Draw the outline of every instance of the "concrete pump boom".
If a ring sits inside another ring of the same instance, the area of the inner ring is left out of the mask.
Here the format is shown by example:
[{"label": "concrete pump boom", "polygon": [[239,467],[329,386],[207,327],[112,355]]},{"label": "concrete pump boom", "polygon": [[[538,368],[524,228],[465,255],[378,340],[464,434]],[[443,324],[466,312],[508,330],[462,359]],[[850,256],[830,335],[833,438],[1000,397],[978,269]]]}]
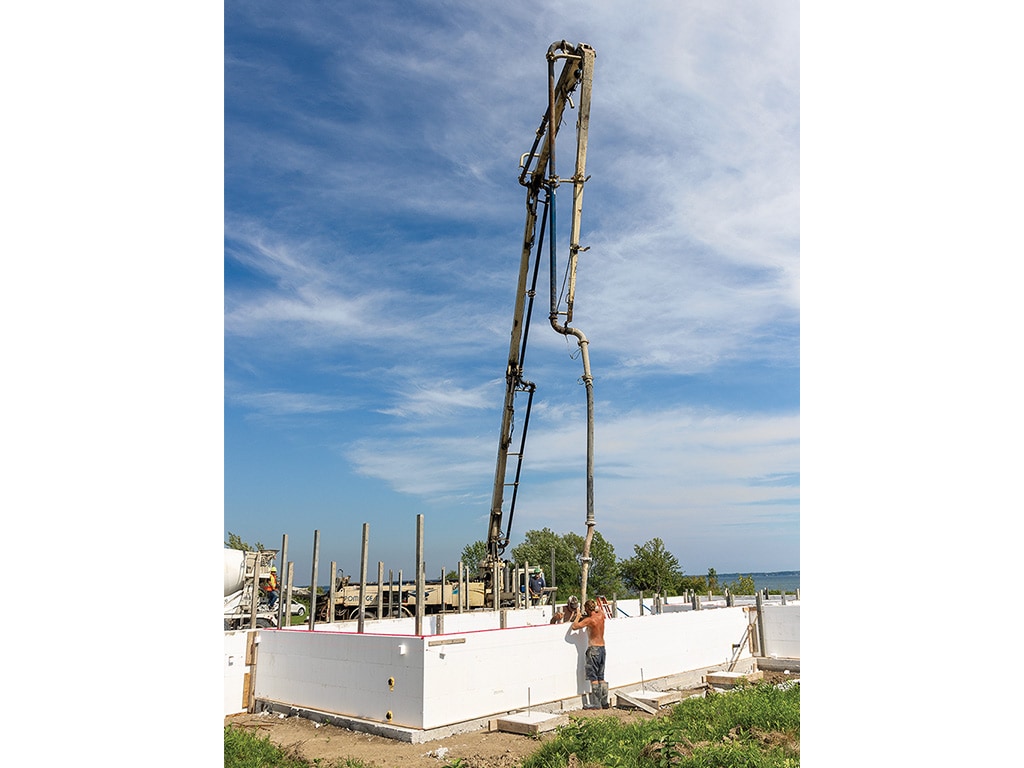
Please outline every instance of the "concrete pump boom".
[{"label": "concrete pump boom", "polygon": [[[548,108],[539,127],[531,151],[523,155],[519,180],[527,190],[527,211],[506,374],[506,387],[487,539],[487,566],[492,572],[509,542],[535,385],[523,378],[523,367],[542,250],[547,229],[550,271],[550,323],[557,332],[575,337],[581,350],[587,394],[587,532],[584,542],[581,600],[585,600],[590,560],[589,552],[595,524],[593,505],[593,393],[587,340],[583,332],[570,326],[572,319],[584,182],[592,80],[595,52],[589,45],[581,43],[574,46],[564,40],[551,44],[546,56],[548,63]],[[563,180],[573,183],[573,199],[570,226],[566,310],[561,313],[557,296],[556,221],[555,190]],[[575,170],[571,179],[559,179],[555,167],[555,141],[566,105],[575,106],[570,96],[579,89]],[[517,393],[527,393],[528,398],[517,451],[510,453],[515,423],[515,401]],[[512,488],[507,517],[502,511],[506,487]],[[543,205],[539,238],[535,238],[538,205]],[[565,59],[560,75],[555,81],[555,61]],[[509,457],[516,457],[513,479],[509,480]]]}]

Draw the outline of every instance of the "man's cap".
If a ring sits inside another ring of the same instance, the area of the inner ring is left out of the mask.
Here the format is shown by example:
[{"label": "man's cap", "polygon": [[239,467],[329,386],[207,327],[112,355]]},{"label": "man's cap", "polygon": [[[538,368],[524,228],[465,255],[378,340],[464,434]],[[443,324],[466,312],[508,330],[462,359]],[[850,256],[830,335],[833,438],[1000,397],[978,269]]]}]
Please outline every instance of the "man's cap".
[{"label": "man's cap", "polygon": [[270,570],[272,572],[276,572],[277,570],[277,568],[272,566]]},{"label": "man's cap", "polygon": [[542,571],[540,570],[542,569],[534,567],[532,571],[533,574],[538,574]]}]

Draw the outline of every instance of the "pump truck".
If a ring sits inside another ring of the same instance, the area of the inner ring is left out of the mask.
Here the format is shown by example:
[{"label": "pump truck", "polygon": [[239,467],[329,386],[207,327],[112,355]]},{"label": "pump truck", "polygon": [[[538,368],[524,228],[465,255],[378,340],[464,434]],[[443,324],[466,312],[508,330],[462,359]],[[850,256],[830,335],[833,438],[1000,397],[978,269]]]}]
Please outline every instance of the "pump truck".
[{"label": "pump truck", "polygon": [[[580,247],[580,224],[586,172],[586,159],[595,50],[584,42],[573,45],[563,40],[552,44],[546,54],[548,66],[548,105],[530,151],[521,156],[519,182],[526,190],[526,218],[506,373],[506,385],[487,537],[487,560],[480,565],[490,591],[488,605],[498,599],[500,559],[509,542],[526,443],[528,426],[536,385],[524,378],[524,364],[542,254],[547,244],[549,267],[549,321],[555,332],[576,338],[581,353],[587,404],[586,514],[587,532],[584,541],[581,600],[585,600],[590,558],[589,553],[595,524],[593,504],[593,390],[587,339],[582,331],[572,326],[578,254],[589,249]],[[556,191],[563,183],[573,185],[563,295],[558,295]],[[559,177],[556,170],[556,139],[567,104],[577,110],[575,163],[572,177]],[[517,397],[526,396],[516,448],[512,449]],[[506,489],[511,489],[507,512],[503,511]],[[557,61],[565,62],[556,81],[555,70]],[[572,101],[575,92],[578,105]],[[539,233],[535,232],[539,220]]]}]

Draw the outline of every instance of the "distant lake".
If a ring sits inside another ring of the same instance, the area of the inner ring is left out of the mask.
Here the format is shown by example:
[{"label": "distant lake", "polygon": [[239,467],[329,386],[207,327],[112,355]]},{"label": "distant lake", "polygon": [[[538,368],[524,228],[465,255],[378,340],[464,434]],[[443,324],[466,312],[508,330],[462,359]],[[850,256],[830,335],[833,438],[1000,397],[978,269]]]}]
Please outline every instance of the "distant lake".
[{"label": "distant lake", "polygon": [[722,586],[738,580],[742,576],[751,576],[754,580],[756,590],[767,589],[771,591],[783,591],[791,594],[800,588],[800,571],[783,571],[781,572],[770,572],[718,573],[717,576],[719,585]]}]

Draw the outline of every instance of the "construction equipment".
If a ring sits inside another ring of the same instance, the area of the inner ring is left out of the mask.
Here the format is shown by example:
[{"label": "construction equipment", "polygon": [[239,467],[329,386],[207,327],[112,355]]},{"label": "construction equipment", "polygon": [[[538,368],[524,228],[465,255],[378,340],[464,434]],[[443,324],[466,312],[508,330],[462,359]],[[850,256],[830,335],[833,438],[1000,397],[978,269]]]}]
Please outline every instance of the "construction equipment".
[{"label": "construction equipment", "polygon": [[258,580],[268,577],[278,550],[246,551],[226,548],[224,562],[224,631],[249,628],[268,628],[277,626],[277,608],[271,609],[265,592],[259,588]]},{"label": "construction equipment", "polygon": [[[385,584],[367,583],[364,591],[363,618],[367,619],[408,617],[415,615],[417,596],[416,584],[413,580],[397,583]],[[484,606],[485,591],[483,581],[468,581],[461,585],[457,582],[435,580],[425,582],[423,601],[425,614],[458,611],[461,604],[466,610],[478,609]],[[349,577],[343,576],[336,579],[334,601],[333,621],[359,619],[359,606],[360,585],[351,583]],[[328,622],[330,594],[317,595],[317,621]]]},{"label": "construction equipment", "polygon": [[[480,566],[495,593],[498,588],[493,575],[509,542],[522,466],[530,415],[536,385],[522,376],[542,252],[547,238],[550,284],[549,320],[555,332],[576,337],[581,352],[587,396],[587,529],[583,555],[582,600],[586,599],[589,550],[595,524],[593,508],[593,393],[587,339],[581,330],[572,327],[577,259],[580,251],[579,237],[584,185],[592,80],[596,52],[583,42],[573,46],[564,40],[552,44],[547,51],[548,73],[548,107],[530,151],[521,156],[519,183],[526,188],[526,218],[506,373],[506,386],[487,536],[487,560]],[[562,182],[571,183],[573,191],[564,295],[559,297],[556,250],[556,190]],[[555,141],[566,105],[577,108],[575,168],[572,176],[564,180],[556,174]],[[516,396],[527,394],[517,450],[511,450],[515,421]],[[555,62],[565,60],[560,76],[555,80]],[[507,513],[503,511],[506,487],[511,489]],[[572,94],[578,90],[579,105],[573,104]],[[534,237],[538,218],[541,222],[539,235]]]}]

